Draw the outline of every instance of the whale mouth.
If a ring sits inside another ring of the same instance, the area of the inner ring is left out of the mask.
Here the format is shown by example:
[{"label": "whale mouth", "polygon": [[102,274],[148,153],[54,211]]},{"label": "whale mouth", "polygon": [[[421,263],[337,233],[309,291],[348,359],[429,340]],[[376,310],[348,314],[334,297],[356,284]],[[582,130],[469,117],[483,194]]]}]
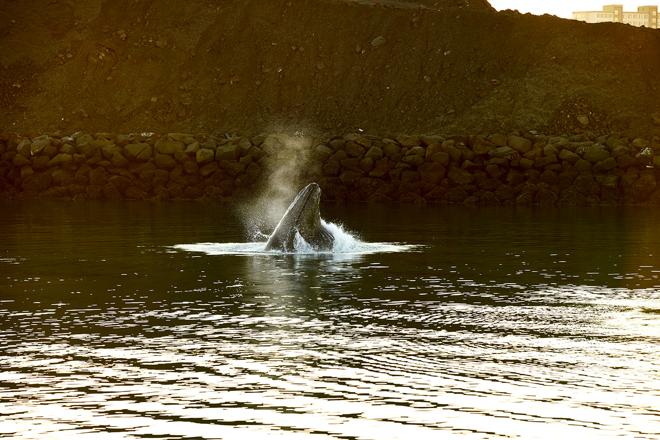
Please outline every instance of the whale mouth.
[{"label": "whale mouth", "polygon": [[320,196],[321,190],[318,184],[314,183],[310,183],[301,191],[292,204],[293,209],[299,209],[295,218],[294,224],[298,224],[300,221],[304,212],[306,212],[309,203],[311,203],[313,198],[320,201]]},{"label": "whale mouth", "polygon": [[319,247],[329,248],[332,244],[331,239],[328,234],[322,234],[322,229],[320,221],[320,198],[321,190],[318,184],[312,182],[305,186],[296,196],[289,206],[270,236],[266,246],[266,250],[270,250],[276,248],[280,248],[291,252],[296,234],[300,234],[309,242],[314,244]]}]

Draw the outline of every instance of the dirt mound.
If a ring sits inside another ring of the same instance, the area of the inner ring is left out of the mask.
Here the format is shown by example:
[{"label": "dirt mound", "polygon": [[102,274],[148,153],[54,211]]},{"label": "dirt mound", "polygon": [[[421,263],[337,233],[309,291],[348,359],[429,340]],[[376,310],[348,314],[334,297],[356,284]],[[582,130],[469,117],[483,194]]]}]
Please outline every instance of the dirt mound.
[{"label": "dirt mound", "polygon": [[47,130],[240,132],[253,133],[285,126],[327,132],[361,129],[374,133],[488,132],[519,129],[593,131],[612,129],[640,133],[654,130],[650,114],[660,111],[660,31],[615,24],[590,25],[562,19],[493,11],[485,0],[372,1],[366,0],[240,0],[210,1],[88,0],[83,2],[26,0],[4,3],[0,23],[0,128],[31,133]]}]

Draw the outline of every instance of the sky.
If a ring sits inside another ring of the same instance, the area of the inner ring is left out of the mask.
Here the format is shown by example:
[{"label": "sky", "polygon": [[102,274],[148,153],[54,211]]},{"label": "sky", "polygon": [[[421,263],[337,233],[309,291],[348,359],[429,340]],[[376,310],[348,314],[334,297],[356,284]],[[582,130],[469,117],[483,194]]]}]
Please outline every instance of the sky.
[{"label": "sky", "polygon": [[595,11],[602,10],[603,4],[624,4],[624,11],[636,11],[638,6],[655,5],[659,5],[658,0],[575,0],[489,0],[490,4],[498,10],[509,9],[516,9],[523,13],[529,12],[540,15],[546,13],[565,18],[572,18],[572,11]]}]

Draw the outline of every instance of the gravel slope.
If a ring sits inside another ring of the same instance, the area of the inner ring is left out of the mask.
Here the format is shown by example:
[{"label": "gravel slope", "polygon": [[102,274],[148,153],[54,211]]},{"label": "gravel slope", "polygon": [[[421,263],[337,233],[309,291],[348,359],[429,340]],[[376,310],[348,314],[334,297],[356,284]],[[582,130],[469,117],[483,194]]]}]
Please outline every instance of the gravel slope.
[{"label": "gravel slope", "polygon": [[36,133],[49,130],[233,132],[253,133],[281,128],[325,132],[361,129],[377,134],[397,132],[434,133],[466,133],[537,129],[548,133],[559,132],[622,130],[641,135],[659,134],[650,115],[660,111],[660,31],[615,24],[590,25],[548,16],[539,17],[508,12],[495,13],[484,0],[435,1],[243,0],[207,1],[101,0],[69,1],[24,0],[4,2],[0,16],[0,127],[5,130]]}]

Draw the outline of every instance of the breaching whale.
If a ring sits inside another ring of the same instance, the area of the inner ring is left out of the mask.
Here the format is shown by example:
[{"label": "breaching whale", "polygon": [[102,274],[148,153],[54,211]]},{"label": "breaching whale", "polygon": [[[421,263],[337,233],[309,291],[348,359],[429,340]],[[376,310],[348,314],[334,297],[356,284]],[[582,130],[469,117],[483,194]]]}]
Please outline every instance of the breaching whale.
[{"label": "breaching whale", "polygon": [[316,251],[331,250],[334,243],[334,238],[332,234],[321,222],[319,205],[320,201],[321,189],[317,183],[310,183],[301,190],[290,205],[270,237],[264,250],[279,250],[287,252],[294,251],[294,244],[296,232]]}]

